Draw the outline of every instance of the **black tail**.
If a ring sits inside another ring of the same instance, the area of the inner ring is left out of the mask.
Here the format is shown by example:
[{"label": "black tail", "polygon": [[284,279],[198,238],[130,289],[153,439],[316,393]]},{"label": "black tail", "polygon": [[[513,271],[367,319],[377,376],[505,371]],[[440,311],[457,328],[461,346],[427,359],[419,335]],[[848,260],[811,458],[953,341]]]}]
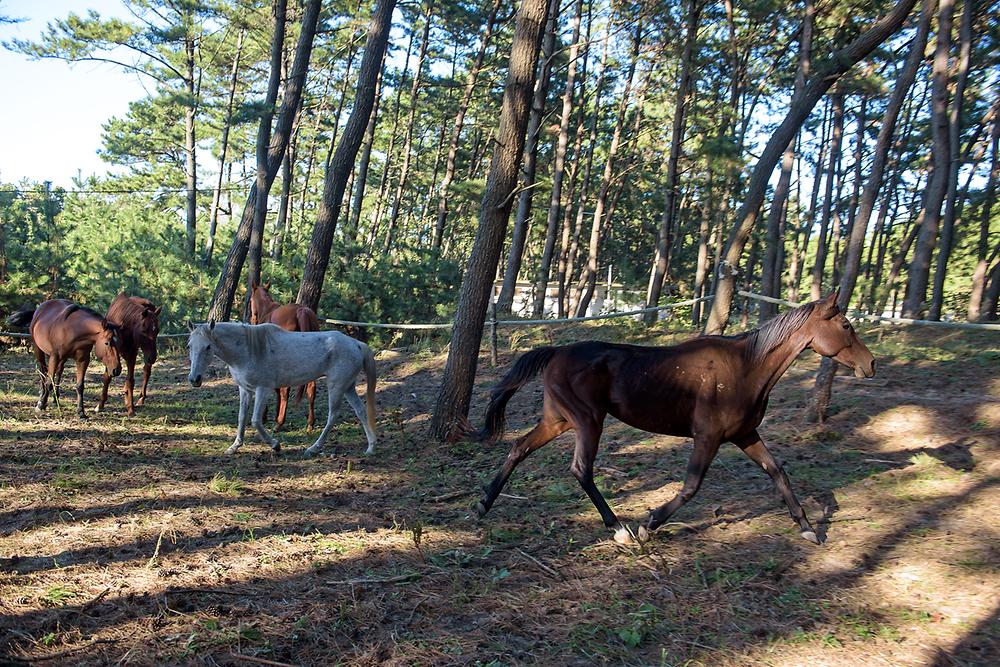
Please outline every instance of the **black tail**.
[{"label": "black tail", "polygon": [[485,422],[483,428],[472,437],[476,440],[482,442],[494,442],[503,436],[505,424],[505,412],[506,406],[511,397],[525,384],[543,370],[559,348],[548,346],[534,350],[523,355],[517,360],[509,372],[494,388],[491,394],[491,398],[485,414]]},{"label": "black tail", "polygon": [[6,320],[8,325],[16,327],[23,327],[28,325],[34,316],[35,308],[30,306],[26,306],[12,314]]}]

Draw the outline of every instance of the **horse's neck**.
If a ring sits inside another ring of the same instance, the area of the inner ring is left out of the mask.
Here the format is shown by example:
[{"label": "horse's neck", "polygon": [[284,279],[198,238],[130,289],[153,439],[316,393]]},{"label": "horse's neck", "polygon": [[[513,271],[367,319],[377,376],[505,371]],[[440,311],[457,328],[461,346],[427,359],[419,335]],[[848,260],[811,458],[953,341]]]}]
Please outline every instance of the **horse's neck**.
[{"label": "horse's neck", "polygon": [[240,365],[246,361],[247,357],[246,346],[239,344],[245,335],[244,326],[236,323],[218,323],[212,339],[215,345],[214,354],[229,366]]},{"label": "horse's neck", "polygon": [[280,304],[272,300],[261,299],[261,306],[258,318],[258,322],[267,322],[266,318],[277,309],[280,307]]},{"label": "horse's neck", "polygon": [[755,390],[755,395],[761,400],[765,400],[776,383],[783,375],[798,356],[808,345],[808,337],[799,329],[766,355],[763,362],[749,370],[748,379]]}]

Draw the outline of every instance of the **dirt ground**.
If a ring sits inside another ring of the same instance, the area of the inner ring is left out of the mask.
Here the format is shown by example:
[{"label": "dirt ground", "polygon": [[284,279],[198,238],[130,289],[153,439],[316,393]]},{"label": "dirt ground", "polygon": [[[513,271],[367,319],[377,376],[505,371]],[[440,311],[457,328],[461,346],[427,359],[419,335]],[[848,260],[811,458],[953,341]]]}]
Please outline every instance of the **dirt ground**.
[{"label": "dirt ground", "polygon": [[[187,359],[180,350],[165,353],[154,369],[149,402],[134,419],[125,417],[118,379],[109,410],[82,423],[74,417],[72,381],[64,381],[64,405],[39,418],[32,412],[38,383],[25,348],[0,353],[0,664],[460,665],[993,665],[1000,656],[1000,335],[862,328],[880,363],[875,380],[837,377],[831,419],[823,426],[807,423],[803,410],[818,359],[807,351],[776,387],[762,431],[827,543],[817,547],[801,539],[767,476],[732,446],[724,447],[698,496],[643,548],[618,547],[568,470],[573,434],[566,434],[522,464],[489,516],[479,521],[469,511],[507,453],[507,445],[437,444],[425,432],[445,356],[435,340],[381,351],[376,455],[364,458],[364,435],[352,416],[342,418],[323,458],[305,459],[304,406],[292,406],[282,454],[275,456],[253,435],[235,456],[223,456],[234,434],[238,394],[218,361],[214,379],[196,390],[186,383]],[[644,433],[609,419],[598,460],[599,484],[619,513],[633,523],[678,491],[691,441]],[[541,343],[595,338],[664,343],[684,337],[622,324],[505,333],[498,370],[483,355],[471,419],[479,424],[490,386],[518,353]],[[508,440],[532,425],[540,405],[540,384],[532,382],[510,403]],[[86,405],[95,406],[97,371],[90,372]]]}]

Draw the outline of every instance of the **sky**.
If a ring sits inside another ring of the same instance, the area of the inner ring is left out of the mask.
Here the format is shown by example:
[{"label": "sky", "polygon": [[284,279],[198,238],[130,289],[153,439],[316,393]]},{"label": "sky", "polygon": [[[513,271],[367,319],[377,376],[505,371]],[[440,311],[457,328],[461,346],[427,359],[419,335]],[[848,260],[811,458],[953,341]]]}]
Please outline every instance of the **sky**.
[{"label": "sky", "polygon": [[[110,167],[96,154],[101,142],[102,124],[113,116],[123,116],[127,111],[129,102],[145,96],[145,91],[138,77],[106,64],[88,63],[71,64],[58,60],[34,60],[0,47],[0,90],[5,91],[5,102],[0,107],[0,127],[5,128],[3,148],[0,152],[0,182],[16,183],[25,178],[39,182],[49,180],[55,185],[71,188],[76,175],[104,174]],[[107,16],[125,16],[120,0],[88,0],[84,3],[67,0],[0,0],[0,14],[26,20],[14,25],[0,25],[0,42],[12,39],[37,39],[51,20],[65,17],[71,12],[83,13],[90,7]]]}]

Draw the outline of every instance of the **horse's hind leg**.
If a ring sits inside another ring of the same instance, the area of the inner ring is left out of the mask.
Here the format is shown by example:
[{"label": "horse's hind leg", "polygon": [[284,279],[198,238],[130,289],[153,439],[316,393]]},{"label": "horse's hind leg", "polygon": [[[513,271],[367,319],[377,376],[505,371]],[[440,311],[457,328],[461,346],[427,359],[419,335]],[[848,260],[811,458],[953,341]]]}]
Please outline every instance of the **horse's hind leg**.
[{"label": "horse's hind leg", "polygon": [[151,375],[151,369],[157,358],[155,345],[148,353],[144,348],[143,353],[144,360],[143,375],[143,381],[139,398],[136,404],[138,406],[143,406],[146,400],[148,383]]},{"label": "horse's hind leg", "polygon": [[534,451],[540,448],[570,428],[570,424],[562,417],[552,414],[546,414],[538,424],[528,433],[515,441],[501,469],[489,485],[485,487],[483,495],[476,508],[480,517],[484,516],[490,509],[499,495],[515,468]]},{"label": "horse's hind leg", "polygon": [[367,419],[366,409],[363,401],[357,394],[356,389],[352,386],[345,391],[345,397],[363,428],[368,442],[368,447],[364,454],[369,455],[374,454],[374,449],[376,442],[376,435],[369,425]]},{"label": "horse's hind leg", "polygon": [[135,416],[134,399],[135,370],[136,356],[126,356],[126,362],[127,372],[124,389],[124,397],[128,416]]},{"label": "horse's hind leg", "polygon": [[[694,449],[688,463],[685,481],[681,490],[669,501],[650,513],[645,529],[649,531],[653,531],[664,523],[682,506],[692,498],[697,492],[711,463],[714,459],[721,443],[719,438],[706,436],[695,436]],[[644,537],[644,531],[640,527],[640,537]]]},{"label": "horse's hind leg", "polygon": [[252,424],[256,429],[262,440],[270,446],[274,452],[280,452],[280,445],[278,441],[265,430],[262,418],[268,395],[269,390],[267,388],[259,387],[255,389],[254,400],[254,408],[252,420]]},{"label": "horse's hind leg", "polygon": [[[305,455],[312,456],[318,453],[324,446],[329,433],[332,428],[342,396],[350,384],[340,385],[336,385],[331,373],[327,375],[328,395],[328,416],[326,424],[314,444],[305,450]],[[353,383],[353,375],[351,381]]]},{"label": "horse's hind leg", "polygon": [[276,390],[276,398],[277,402],[275,422],[275,432],[279,431],[283,426],[286,420],[287,411],[290,389],[289,387],[283,387]]},{"label": "horse's hind leg", "polygon": [[599,512],[606,527],[614,530],[614,540],[620,543],[627,543],[631,541],[631,536],[627,529],[623,526],[595,484],[593,474],[593,466],[599,446],[599,442],[603,429],[603,415],[601,419],[590,419],[584,420],[576,426],[576,445],[570,470]]},{"label": "horse's hind leg", "polygon": [[782,496],[791,516],[799,524],[801,537],[815,544],[819,544],[820,540],[809,521],[801,505],[792,490],[789,478],[760,438],[755,430],[745,438],[736,443],[751,459],[763,468],[771,478],[775,486]]},{"label": "horse's hind leg", "polygon": [[59,360],[52,376],[54,379],[52,389],[57,403],[61,397],[60,388],[62,380],[66,359],[64,358]]},{"label": "horse's hind leg", "polygon": [[308,403],[307,430],[311,432],[314,428],[315,422],[315,417],[314,406],[317,384],[314,380],[306,385],[306,392]]},{"label": "horse's hind leg", "polygon": [[40,393],[38,402],[36,404],[35,411],[39,413],[46,409],[49,393],[51,389],[51,379],[54,374],[49,371],[49,362],[46,361],[44,353],[35,345],[33,349],[38,367],[40,378]]}]

